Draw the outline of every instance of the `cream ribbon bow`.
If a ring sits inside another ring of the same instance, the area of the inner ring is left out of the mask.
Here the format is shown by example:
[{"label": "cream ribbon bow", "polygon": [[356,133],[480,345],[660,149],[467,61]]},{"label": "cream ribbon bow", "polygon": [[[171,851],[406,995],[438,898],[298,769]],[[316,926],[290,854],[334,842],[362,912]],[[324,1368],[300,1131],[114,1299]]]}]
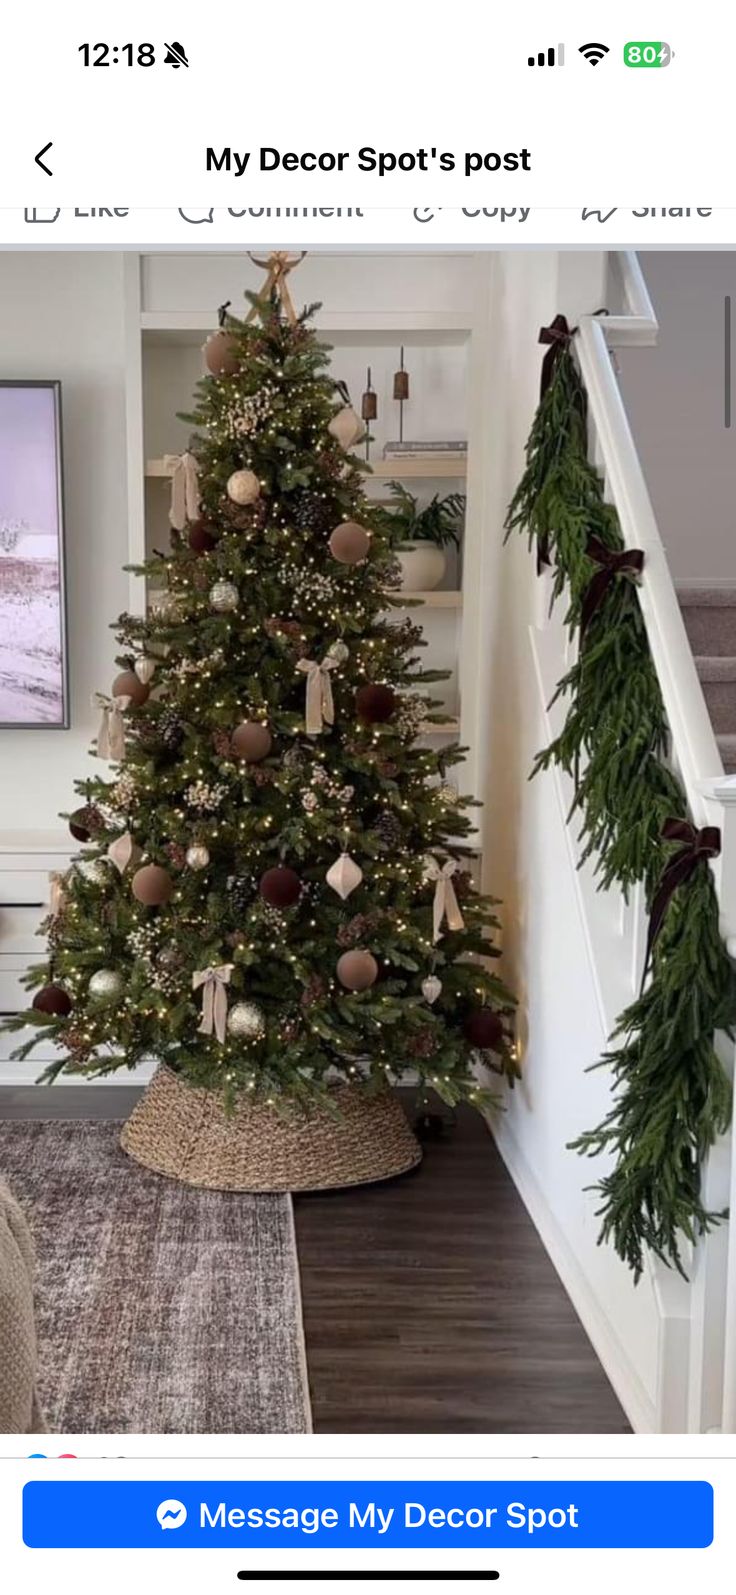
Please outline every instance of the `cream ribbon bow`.
[{"label": "cream ribbon bow", "polygon": [[234,965],[230,963],[219,966],[211,966],[203,970],[195,971],[192,976],[192,987],[194,992],[203,986],[203,1000],[202,1017],[197,1033],[208,1035],[215,1034],[221,1045],[225,1043],[228,1006],[226,987],[230,980]]},{"label": "cream ribbon bow", "polygon": [[121,761],[125,756],[125,729],[123,714],[133,700],[128,696],[122,695],[109,700],[98,694],[93,697],[93,707],[100,707],[101,713],[100,724],[96,742],[96,754],[100,758],[112,761]]},{"label": "cream ribbon bow", "polygon": [[65,876],[63,872],[54,871],[49,874],[48,908],[50,919],[56,919],[65,905]]},{"label": "cream ribbon bow", "polygon": [[301,658],[296,668],[307,675],[305,728],[307,736],[318,736],[323,729],[324,724],[333,725],[335,716],[333,695],[330,672],[338,666],[337,659],[327,656],[320,662]]},{"label": "cream ribbon bow", "polygon": [[195,456],[187,451],[180,455],[166,455],[163,462],[165,471],[171,474],[171,505],[169,513],[169,521],[173,528],[179,531],[183,531],[187,523],[197,519],[200,505],[198,481],[198,468]]},{"label": "cream ribbon bow", "polygon": [[435,892],[433,906],[433,939],[435,943],[441,939],[442,933],[441,927],[444,918],[450,931],[458,931],[464,928],[464,920],[459,907],[452,879],[459,867],[455,859],[448,859],[441,866],[435,856],[427,854],[424,861],[424,880],[428,883],[435,882]]}]

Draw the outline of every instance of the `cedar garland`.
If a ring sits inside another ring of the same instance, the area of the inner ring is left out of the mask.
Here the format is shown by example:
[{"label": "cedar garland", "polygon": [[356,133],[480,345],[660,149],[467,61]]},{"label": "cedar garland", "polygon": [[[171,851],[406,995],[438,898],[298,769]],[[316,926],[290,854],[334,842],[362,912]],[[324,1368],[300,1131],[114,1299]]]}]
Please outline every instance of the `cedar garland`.
[{"label": "cedar garland", "polygon": [[[526,468],[506,516],[507,533],[524,530],[553,577],[553,602],[567,590],[566,629],[578,643],[578,659],[556,688],[569,706],[561,734],[536,757],[533,774],[557,764],[576,786],[572,814],[579,821],[583,860],[594,854],[601,889],[618,885],[625,895],[640,881],[650,910],[673,859],[674,822],[688,824],[686,796],[668,763],[668,725],[636,590],[636,558],[617,558],[625,549],[615,509],[604,501],[602,480],[587,458],[587,401],[567,330],[556,317],[554,355],[527,444]],[[614,1084],[613,1106],[601,1124],[570,1145],[582,1155],[609,1154],[614,1163],[595,1188],[600,1192],[601,1241],[610,1241],[639,1280],[647,1248],[683,1274],[682,1239],[694,1243],[726,1215],[707,1211],[701,1197],[701,1166],[710,1148],[730,1124],[731,1089],[714,1047],[714,1032],[736,1025],[736,972],[721,938],[716,890],[704,849],[674,887],[660,914],[648,986],[619,1018],[610,1049],[594,1067],[610,1068]]]}]

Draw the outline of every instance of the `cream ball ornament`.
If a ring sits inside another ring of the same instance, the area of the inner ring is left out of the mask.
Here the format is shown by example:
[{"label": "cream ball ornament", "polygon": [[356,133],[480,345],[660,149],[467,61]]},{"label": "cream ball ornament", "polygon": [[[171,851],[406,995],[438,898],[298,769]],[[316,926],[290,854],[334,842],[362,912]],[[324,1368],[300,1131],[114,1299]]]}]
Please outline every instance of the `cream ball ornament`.
[{"label": "cream ball ornament", "polygon": [[214,583],[209,593],[209,600],[212,608],[219,613],[225,613],[232,612],[237,609],[239,602],[239,592],[237,587],[232,583],[226,580],[221,580]]},{"label": "cream ball ornament", "polygon": [[101,968],[93,973],[89,981],[89,995],[97,1001],[113,1002],[119,998],[123,989],[123,978],[118,970],[107,968]]},{"label": "cream ball ornament", "polygon": [[266,1026],[264,1013],[254,1002],[242,1001],[234,1004],[228,1013],[227,1024],[228,1033],[235,1038],[250,1040],[259,1040],[265,1035]]},{"label": "cream ball ornament", "polygon": [[261,492],[261,485],[256,473],[249,469],[242,469],[233,473],[227,481],[227,494],[231,501],[240,506],[247,506],[256,502]]},{"label": "cream ball ornament", "polygon": [[203,844],[194,844],[188,848],[186,855],[186,863],[189,868],[195,871],[205,870],[208,866],[210,862],[210,854],[208,848]]}]

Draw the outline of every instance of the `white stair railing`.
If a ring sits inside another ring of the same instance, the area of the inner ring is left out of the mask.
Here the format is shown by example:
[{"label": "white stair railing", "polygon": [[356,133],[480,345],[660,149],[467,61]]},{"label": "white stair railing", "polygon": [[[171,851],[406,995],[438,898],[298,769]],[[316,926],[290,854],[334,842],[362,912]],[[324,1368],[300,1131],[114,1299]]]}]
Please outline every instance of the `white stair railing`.
[{"label": "white stair railing", "polygon": [[[606,496],[616,509],[625,546],[644,550],[645,559],[640,586],[640,602],[670,730],[672,762],[681,778],[694,824],[720,826],[723,851],[713,865],[724,936],[736,954],[736,792],[724,779],[723,768],[649,493],[617,379],[613,353],[617,348],[655,344],[659,328],[636,255],[617,255],[615,263],[624,306],[623,313],[580,316],[575,346],[588,399],[591,455],[604,479]],[[691,1258],[689,1285],[654,1261],[650,1275],[659,1307],[661,1330],[658,1418],[662,1430],[736,1430],[736,1224],[721,1226],[701,1241]],[[633,998],[642,972],[644,911],[641,891],[619,910],[621,978],[608,981],[612,992],[623,982]],[[736,1189],[732,1193],[731,1136],[714,1149],[704,1173],[704,1200],[715,1211],[730,1205],[736,1212]],[[534,643],[541,689],[553,677],[562,643],[559,622],[552,621],[547,640],[542,627]],[[726,1070],[733,1074],[734,1048],[724,1036],[716,1039]],[[593,925],[594,912],[589,890],[586,907]],[[610,964],[610,927],[606,955]]]}]

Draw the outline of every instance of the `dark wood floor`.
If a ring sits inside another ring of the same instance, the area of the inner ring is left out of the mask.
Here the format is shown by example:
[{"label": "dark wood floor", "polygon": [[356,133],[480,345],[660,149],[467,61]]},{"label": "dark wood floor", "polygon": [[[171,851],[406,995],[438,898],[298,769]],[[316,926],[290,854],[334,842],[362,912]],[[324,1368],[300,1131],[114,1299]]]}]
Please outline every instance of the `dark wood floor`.
[{"label": "dark wood floor", "polygon": [[295,1209],[315,1432],[629,1433],[628,1422],[480,1117],[462,1109],[450,1139],[426,1144],[422,1167],[397,1181],[353,1191],[296,1197]]},{"label": "dark wood floor", "polygon": [[[628,1433],[628,1423],[480,1117],[464,1109],[449,1139],[427,1143],[421,1168],[397,1181],[352,1191],[297,1197],[295,1210],[314,1427],[317,1432]],[[0,1088],[0,1114],[17,1118],[93,1116],[124,1119],[140,1092],[118,1085],[99,1088],[66,1086],[44,1093]]]}]

